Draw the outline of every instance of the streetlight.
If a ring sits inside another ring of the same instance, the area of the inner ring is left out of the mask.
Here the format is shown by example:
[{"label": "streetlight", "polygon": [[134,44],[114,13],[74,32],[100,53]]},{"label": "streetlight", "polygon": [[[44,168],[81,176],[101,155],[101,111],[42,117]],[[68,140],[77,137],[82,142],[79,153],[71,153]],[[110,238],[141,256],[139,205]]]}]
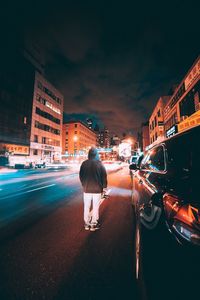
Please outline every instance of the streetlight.
[{"label": "streetlight", "polygon": [[131,140],[130,138],[126,140],[131,146],[133,143],[132,138]]}]

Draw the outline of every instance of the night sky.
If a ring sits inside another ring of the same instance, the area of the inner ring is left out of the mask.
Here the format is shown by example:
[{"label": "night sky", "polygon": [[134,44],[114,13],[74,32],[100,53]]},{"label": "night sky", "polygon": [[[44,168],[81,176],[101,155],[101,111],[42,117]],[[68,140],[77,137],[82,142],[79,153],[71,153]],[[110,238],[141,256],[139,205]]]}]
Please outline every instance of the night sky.
[{"label": "night sky", "polygon": [[89,116],[101,125],[105,124],[111,132],[119,133],[135,134],[143,122],[147,120],[160,96],[168,94],[172,85],[180,82],[185,74],[199,54],[200,42],[199,6],[197,1],[97,1],[86,1],[14,1],[7,2],[1,10],[1,27],[3,31],[2,40],[4,45],[11,45],[18,44],[19,40],[26,38],[38,43],[44,52],[46,67],[46,77],[63,93],[65,100],[64,111],[72,117],[79,117],[85,119]]}]

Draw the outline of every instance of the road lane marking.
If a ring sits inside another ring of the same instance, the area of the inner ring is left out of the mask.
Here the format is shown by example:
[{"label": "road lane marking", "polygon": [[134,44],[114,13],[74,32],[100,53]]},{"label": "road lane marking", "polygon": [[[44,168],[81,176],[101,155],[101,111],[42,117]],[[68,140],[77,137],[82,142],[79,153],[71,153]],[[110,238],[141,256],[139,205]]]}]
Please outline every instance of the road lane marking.
[{"label": "road lane marking", "polygon": [[68,173],[66,174],[63,170],[58,176],[58,173],[53,172],[45,174],[46,176],[44,177],[44,173],[40,174],[40,173],[28,176],[29,177],[20,177],[8,179],[0,181],[0,185],[5,185],[15,183],[28,181],[39,180],[42,178],[47,178],[55,177],[56,180],[59,180],[60,178],[57,179],[56,177],[60,176],[59,175],[63,176],[67,178],[67,177],[71,177],[73,174],[73,176],[78,175],[78,171],[75,173]]},{"label": "road lane marking", "polygon": [[13,195],[14,194],[6,196],[1,198],[1,200],[8,199],[6,198],[11,198],[22,195],[28,193],[43,189],[54,186],[57,184],[53,184],[45,186],[44,186],[30,190],[20,193],[17,193]]},{"label": "road lane marking", "polygon": [[28,193],[38,190],[46,188],[53,186],[57,185],[56,184],[52,184],[50,185],[49,185],[37,188],[24,192],[24,193]]}]

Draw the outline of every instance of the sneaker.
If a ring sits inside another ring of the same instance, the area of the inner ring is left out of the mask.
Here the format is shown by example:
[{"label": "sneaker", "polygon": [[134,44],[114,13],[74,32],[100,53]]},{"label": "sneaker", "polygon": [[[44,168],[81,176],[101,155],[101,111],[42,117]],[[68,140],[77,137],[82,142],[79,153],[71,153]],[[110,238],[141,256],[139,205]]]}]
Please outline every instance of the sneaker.
[{"label": "sneaker", "polygon": [[84,226],[85,230],[90,230],[90,225],[86,223],[85,224]]},{"label": "sneaker", "polygon": [[95,223],[91,224],[90,231],[95,231],[99,229],[100,229],[100,224],[99,223],[93,224]]}]

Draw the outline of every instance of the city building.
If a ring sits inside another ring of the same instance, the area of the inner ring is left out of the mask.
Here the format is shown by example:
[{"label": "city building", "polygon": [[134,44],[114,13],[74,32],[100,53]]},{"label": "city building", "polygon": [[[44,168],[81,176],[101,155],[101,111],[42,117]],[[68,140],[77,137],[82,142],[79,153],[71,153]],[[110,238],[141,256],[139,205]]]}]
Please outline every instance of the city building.
[{"label": "city building", "polygon": [[164,109],[164,121],[165,133],[166,137],[169,137],[175,134],[175,133],[183,131],[191,127],[195,126],[200,125],[200,55],[196,60],[183,79],[176,89],[172,96],[171,96]]},{"label": "city building", "polygon": [[89,118],[85,121],[87,121],[87,124],[90,129],[94,128],[93,127],[93,120]]},{"label": "city building", "polygon": [[0,92],[0,148],[1,162],[8,163],[10,157],[16,157],[21,161],[29,156],[30,148],[31,124],[32,110],[33,94],[35,71],[34,66],[17,51],[11,51],[14,49],[9,49],[9,54],[0,57],[1,66],[0,71],[0,83],[1,81]]},{"label": "city building", "polygon": [[31,38],[28,36],[24,39],[23,44],[21,50],[22,53],[25,58],[34,66],[35,70],[41,74],[41,75],[45,76],[45,56],[44,51],[38,44],[34,39],[33,41],[33,36],[31,36]]},{"label": "city building", "polygon": [[63,123],[62,138],[62,149],[63,155],[70,156],[86,156],[90,147],[92,146],[96,146],[96,133],[85,124],[83,122],[79,121],[69,121],[64,124]]},{"label": "city building", "polygon": [[104,148],[109,148],[110,146],[110,136],[109,131],[105,126],[103,130],[99,130],[98,142],[99,146],[99,147]]},{"label": "city building", "polygon": [[164,139],[165,134],[164,133],[164,115],[163,113],[164,107],[167,102],[170,98],[170,96],[163,96],[159,98],[155,107],[149,119],[149,137],[150,139],[149,144],[151,144],[158,140]]},{"label": "city building", "polygon": [[118,146],[119,145],[121,141],[118,135],[113,135],[110,140],[110,145],[113,146]]},{"label": "city building", "polygon": [[40,74],[36,70],[35,74],[35,78],[33,100],[32,118],[31,127],[30,150],[30,157],[31,161],[39,161],[50,162],[61,159],[62,147],[62,135],[63,113],[63,97],[61,93]]},{"label": "city building", "polygon": [[32,162],[58,160],[61,156],[62,129],[63,103],[63,96],[43,77],[43,68],[38,61],[34,61],[34,55],[25,55],[26,50],[15,49],[1,59],[0,80],[1,84],[0,91],[0,103],[1,107],[0,114],[0,164],[8,164],[14,166],[17,164],[26,165]]},{"label": "city building", "polygon": [[100,129],[98,124],[97,123],[94,127],[94,131],[96,134],[96,146],[99,147],[100,147],[99,142],[99,135]]},{"label": "city building", "polygon": [[141,130],[141,135],[142,143],[141,148],[142,152],[144,152],[146,148],[150,143],[149,127],[149,122],[144,122],[146,123],[142,123]]}]

